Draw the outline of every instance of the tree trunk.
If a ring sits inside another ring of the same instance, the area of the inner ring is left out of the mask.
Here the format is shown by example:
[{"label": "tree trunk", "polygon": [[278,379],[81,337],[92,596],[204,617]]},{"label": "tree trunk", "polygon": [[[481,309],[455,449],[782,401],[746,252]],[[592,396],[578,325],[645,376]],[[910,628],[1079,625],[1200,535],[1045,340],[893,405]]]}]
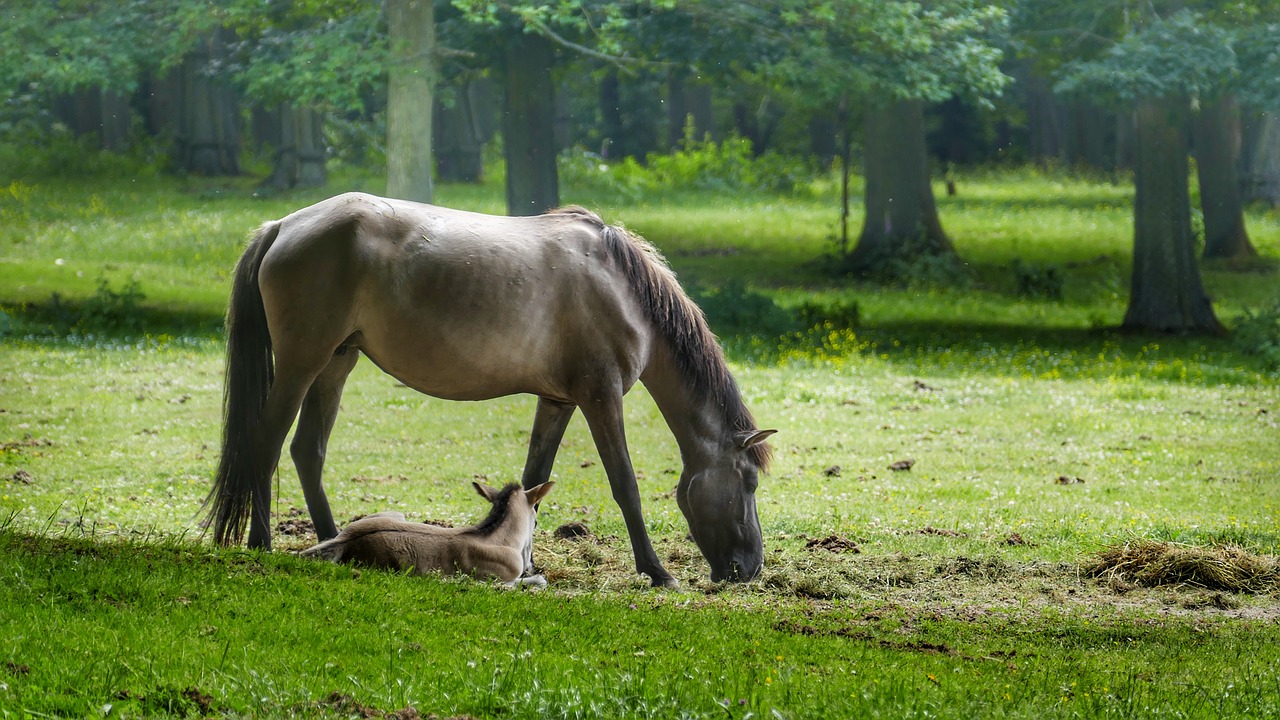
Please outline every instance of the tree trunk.
[{"label": "tree trunk", "polygon": [[230,86],[210,77],[206,71],[211,62],[223,60],[227,55],[227,44],[232,39],[230,31],[219,29],[197,43],[197,47],[172,74],[166,83],[176,92],[169,110],[177,113],[163,122],[172,131],[174,140],[173,164],[177,170],[208,176],[240,174],[239,157],[241,142],[239,119],[239,98]]},{"label": "tree trunk", "polygon": [[1138,101],[1135,114],[1136,126],[1134,253],[1129,305],[1123,324],[1125,329],[1166,332],[1223,332],[1203,287],[1195,255],[1191,229],[1188,184],[1187,135],[1189,123],[1189,103],[1185,97],[1145,98]]},{"label": "tree trunk", "polygon": [[487,106],[484,101],[483,81],[468,81],[456,88],[456,100],[450,108],[437,102],[435,134],[437,170],[440,179],[445,182],[480,183],[483,178],[482,147],[487,138],[481,116]]},{"label": "tree trunk", "polygon": [[1202,101],[1194,126],[1194,139],[1205,236],[1203,257],[1235,259],[1255,257],[1257,253],[1250,241],[1245,224],[1238,166],[1241,137],[1239,108],[1234,96],[1226,95],[1211,101]]},{"label": "tree trunk", "polygon": [[327,150],[324,135],[324,117],[322,113],[312,108],[299,108],[297,112],[296,124],[298,136],[297,142],[299,167],[295,187],[321,187],[327,184],[326,154]]},{"label": "tree trunk", "polygon": [[433,110],[435,33],[433,0],[387,0],[386,7],[392,58],[389,68],[387,108],[387,194],[392,197],[421,202],[431,202],[433,198],[432,125]]},{"label": "tree trunk", "polygon": [[506,47],[503,128],[506,164],[506,194],[508,213],[515,216],[540,214],[559,205],[555,134],[556,113],[555,92],[551,72],[554,60],[554,49],[549,40],[535,34],[519,33],[509,37]]},{"label": "tree trunk", "polygon": [[698,79],[690,83],[686,82],[685,86],[686,90],[687,115],[692,118],[695,136],[697,140],[714,139],[719,139],[715,124],[712,86],[706,82]]},{"label": "tree trunk", "polygon": [[1258,201],[1267,203],[1274,207],[1280,206],[1280,112],[1254,115],[1250,117],[1245,129],[1245,140],[1242,158],[1242,167],[1244,196],[1247,201]]},{"label": "tree trunk", "polygon": [[309,108],[299,108],[289,105],[280,105],[268,111],[254,111],[255,141],[271,146],[274,152],[272,173],[258,186],[265,189],[279,191],[303,187],[320,187],[327,183],[322,114]]},{"label": "tree trunk", "polygon": [[622,116],[620,79],[616,68],[609,68],[599,83],[598,93],[598,102],[601,119],[601,130],[603,137],[599,154],[605,159],[611,157],[611,146],[616,144],[619,149],[616,156],[620,158],[626,155],[626,130]]},{"label": "tree trunk", "polygon": [[259,188],[271,191],[281,191],[291,189],[297,180],[299,163],[298,158],[296,114],[291,106],[281,105],[259,115],[255,113],[255,130],[257,134],[256,141],[271,146],[274,150],[273,164],[270,176],[260,183]]},{"label": "tree trunk", "polygon": [[921,254],[954,254],[954,248],[941,226],[930,182],[925,144],[922,100],[895,100],[882,107],[868,111],[863,127],[864,169],[866,180],[864,225],[856,246],[848,259],[849,268],[857,272],[880,272],[892,260],[909,258]]},{"label": "tree trunk", "polygon": [[686,96],[686,79],[687,71],[682,67],[677,67],[668,75],[666,104],[667,114],[667,151],[672,152],[680,149],[685,138],[685,129],[689,116],[689,107]]}]

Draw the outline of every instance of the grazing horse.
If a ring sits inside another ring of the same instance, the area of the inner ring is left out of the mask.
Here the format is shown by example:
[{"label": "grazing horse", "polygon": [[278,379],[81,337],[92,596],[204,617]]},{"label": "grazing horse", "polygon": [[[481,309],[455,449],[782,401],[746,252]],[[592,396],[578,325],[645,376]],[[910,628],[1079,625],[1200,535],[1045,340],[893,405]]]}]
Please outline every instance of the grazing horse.
[{"label": "grazing horse", "polygon": [[660,254],[644,240],[582,208],[570,207],[534,217],[491,216],[347,192],[260,226],[236,267],[227,320],[227,359],[221,460],[206,505],[217,543],[240,543],[247,522],[249,548],[270,548],[271,476],[294,418],[299,424],[290,448],[313,524],[321,540],[338,535],[320,477],[345,380],[361,354],[408,387],[445,400],[480,400],[524,392],[539,398],[521,484],[529,489],[548,481],[560,441],[576,408],[583,412],[625,523],[638,570],[655,585],[678,586],[657,557],[647,533],[624,433],[622,397],[639,380],[645,384],[677,441],[683,461],[676,497],[694,540],[710,566],[712,580],[750,580],[763,568],[763,547],[755,500],[759,472],[768,465],[770,430],[757,430],[699,308],[684,293]]},{"label": "grazing horse", "polygon": [[478,493],[493,505],[489,514],[479,525],[463,528],[449,528],[419,523],[406,522],[403,514],[394,512],[380,513],[352,522],[335,537],[303,551],[300,555],[400,571],[410,570],[419,576],[434,571],[445,575],[468,574],[478,578],[496,578],[508,585],[546,585],[542,576],[520,577],[532,571],[532,547],[536,518],[536,505],[555,484],[549,481],[527,491],[514,483],[498,490],[477,482],[472,483]]}]

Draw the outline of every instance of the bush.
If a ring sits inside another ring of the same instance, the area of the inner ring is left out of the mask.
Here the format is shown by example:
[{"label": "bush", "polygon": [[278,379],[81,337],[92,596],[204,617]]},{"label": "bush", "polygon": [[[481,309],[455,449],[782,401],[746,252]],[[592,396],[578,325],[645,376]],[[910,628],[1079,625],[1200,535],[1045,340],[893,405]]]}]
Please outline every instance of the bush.
[{"label": "bush", "polygon": [[1014,259],[1013,266],[1017,294],[1024,297],[1033,297],[1057,300],[1063,299],[1065,282],[1061,270],[1055,265],[1037,266],[1024,263],[1021,259]]},{"label": "bush", "polygon": [[692,126],[687,128],[679,149],[669,154],[650,153],[643,164],[630,157],[613,162],[579,146],[565,151],[559,158],[559,173],[566,185],[574,185],[634,197],[646,191],[695,189],[716,192],[760,191],[774,193],[791,193],[817,176],[819,170],[810,160],[769,153],[759,156],[754,155],[750,141],[735,135],[718,143],[709,139],[699,140],[693,136]]},{"label": "bush", "polygon": [[1234,329],[1234,343],[1244,354],[1258,356],[1269,370],[1280,370],[1280,301],[1268,308],[1256,312],[1246,308],[1241,319]]},{"label": "bush", "polygon": [[146,325],[146,310],[141,304],[145,296],[136,280],[131,280],[118,291],[113,289],[106,278],[100,278],[96,292],[84,300],[68,301],[55,291],[46,303],[22,308],[16,315],[0,314],[0,334],[27,335],[62,337],[72,335],[120,335],[141,334]]}]

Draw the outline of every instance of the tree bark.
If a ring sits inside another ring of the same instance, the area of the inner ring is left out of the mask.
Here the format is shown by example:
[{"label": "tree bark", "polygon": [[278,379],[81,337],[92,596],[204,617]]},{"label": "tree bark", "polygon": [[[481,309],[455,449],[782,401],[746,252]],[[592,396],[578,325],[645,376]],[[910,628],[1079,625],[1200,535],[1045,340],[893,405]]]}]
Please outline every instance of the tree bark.
[{"label": "tree bark", "polygon": [[868,111],[863,127],[864,169],[866,179],[864,224],[856,246],[848,259],[849,268],[857,272],[879,272],[892,260],[908,258],[921,254],[954,254],[954,247],[941,226],[930,182],[925,142],[922,100],[894,100],[880,108]]},{"label": "tree bark", "polygon": [[420,202],[431,202],[433,197],[432,125],[435,72],[434,66],[435,38],[434,3],[430,0],[387,0],[386,7],[392,58],[389,70],[387,107],[387,195]]},{"label": "tree bark", "polygon": [[268,144],[274,151],[272,173],[258,187],[278,191],[304,187],[320,187],[327,183],[322,115],[314,109],[280,105],[268,111],[254,111],[255,140],[260,144]]},{"label": "tree bark", "polygon": [[1280,113],[1270,112],[1250,116],[1245,128],[1245,141],[1242,155],[1243,191],[1246,201],[1264,202],[1274,207],[1280,206]]},{"label": "tree bark", "polygon": [[558,175],[556,165],[555,123],[556,119],[555,91],[551,72],[554,61],[554,48],[546,38],[531,33],[519,33],[510,36],[506,45],[504,68],[504,105],[503,128],[506,165],[506,196],[508,213],[515,216],[540,214],[559,205]]},{"label": "tree bark", "polygon": [[1204,291],[1195,255],[1191,230],[1187,156],[1189,117],[1189,103],[1185,97],[1139,99],[1135,110],[1136,129],[1134,251],[1130,298],[1123,324],[1124,329],[1147,331],[1223,333],[1224,329],[1215,316],[1210,300]]},{"label": "tree bark", "polygon": [[[170,75],[157,83],[160,98],[152,98],[156,105],[158,125],[173,135],[172,161],[175,169],[200,175],[236,175],[240,173],[239,158],[241,139],[238,96],[229,85],[211,78],[205,71],[210,62],[225,58],[231,31],[219,29],[199,41],[196,47]],[[164,97],[166,90],[170,96]]]},{"label": "tree bark", "polygon": [[1197,170],[1204,224],[1205,242],[1203,254],[1205,258],[1239,259],[1256,257],[1257,252],[1250,241],[1245,224],[1238,163],[1241,141],[1241,129],[1238,103],[1233,95],[1226,95],[1209,101],[1203,101],[1194,123],[1194,142],[1197,160]]},{"label": "tree bark", "polygon": [[486,110],[493,111],[486,103],[485,81],[466,81],[456,88],[456,101],[448,108],[437,102],[435,133],[437,172],[442,182],[481,183],[483,178],[482,147],[487,138],[482,117]]}]

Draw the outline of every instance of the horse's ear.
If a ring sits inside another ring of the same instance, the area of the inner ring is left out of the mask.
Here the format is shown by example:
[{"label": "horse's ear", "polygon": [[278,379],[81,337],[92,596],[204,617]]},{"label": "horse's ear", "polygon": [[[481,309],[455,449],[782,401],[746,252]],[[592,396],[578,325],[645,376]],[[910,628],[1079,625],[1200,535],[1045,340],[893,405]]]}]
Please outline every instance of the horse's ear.
[{"label": "horse's ear", "polygon": [[480,496],[484,498],[491,503],[493,503],[498,493],[495,489],[477,481],[473,481],[472,484]]},{"label": "horse's ear", "polygon": [[525,491],[526,498],[531,506],[536,506],[548,493],[554,484],[554,481],[548,481]]},{"label": "horse's ear", "polygon": [[777,433],[777,429],[765,429],[767,430],[746,431],[739,433],[737,437],[740,449],[746,449],[763,442],[769,437]]}]

